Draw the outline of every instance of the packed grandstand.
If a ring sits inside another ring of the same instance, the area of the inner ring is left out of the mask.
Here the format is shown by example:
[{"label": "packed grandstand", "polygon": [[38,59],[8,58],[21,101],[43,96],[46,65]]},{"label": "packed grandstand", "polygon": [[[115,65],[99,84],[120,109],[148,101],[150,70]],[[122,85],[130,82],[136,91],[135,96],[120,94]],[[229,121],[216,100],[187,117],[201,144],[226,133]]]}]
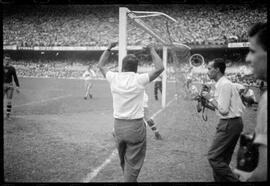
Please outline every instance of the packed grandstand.
[{"label": "packed grandstand", "polygon": [[[32,46],[102,46],[107,45],[108,41],[118,37],[118,23],[119,5],[105,5],[101,6],[87,5],[52,5],[48,6],[45,5],[41,6],[21,6],[19,9],[24,11],[18,11],[18,7],[10,7],[3,12],[3,45]],[[167,14],[179,21],[174,29],[180,28],[171,32],[174,34],[173,38],[181,43],[201,45],[224,44],[230,40],[241,42],[247,41],[247,29],[251,24],[259,21],[264,22],[267,20],[267,8],[263,5],[255,7],[249,4],[215,5],[192,5],[184,4],[180,5],[129,5],[128,7],[133,10],[155,11],[159,11]],[[129,30],[128,45],[140,45],[149,35],[141,33],[145,32],[131,24]],[[155,21],[156,26],[154,28],[158,28],[159,22]]]},{"label": "packed grandstand", "polygon": [[[32,6],[23,5],[19,6],[11,6],[3,9],[3,46],[9,46],[14,45],[18,47],[51,46],[106,46],[110,40],[115,40],[118,36],[118,27],[119,5],[38,5]],[[263,5],[256,5],[256,7],[249,4],[199,5],[182,4],[174,5],[170,4],[166,5],[128,5],[128,8],[134,10],[157,11],[165,13],[176,19],[178,22],[176,26],[172,27],[173,38],[175,41],[195,46],[216,45],[225,45],[229,42],[247,42],[247,30],[249,26],[258,21],[263,22],[267,22],[267,8]],[[34,59],[32,60],[17,60],[12,63],[16,68],[18,72],[18,76],[25,77],[75,78],[80,78],[87,67],[81,63],[68,60],[38,61]],[[129,22],[128,29],[128,45],[139,46],[150,36],[142,30]],[[251,85],[256,84],[256,80],[246,80],[242,78],[245,74],[246,70],[242,71],[233,71],[226,74],[235,82],[243,81]],[[229,56],[237,69],[244,61],[245,56],[241,55],[237,59],[233,56]],[[175,71],[173,64],[168,64],[167,72],[169,80],[174,80]],[[139,68],[140,72],[147,71],[152,66],[148,63],[142,63]],[[193,77],[195,81],[201,81],[205,78],[206,74],[200,73]],[[154,23],[153,29],[157,29],[161,23],[156,19]],[[98,61],[91,61],[90,63],[94,64],[94,70],[96,69],[95,65]],[[101,74],[97,73],[97,78],[102,78]],[[203,56],[207,59],[212,58],[208,55]],[[183,69],[189,64],[182,64]],[[24,11],[17,11],[19,9]],[[229,55],[236,55],[234,53]]]}]

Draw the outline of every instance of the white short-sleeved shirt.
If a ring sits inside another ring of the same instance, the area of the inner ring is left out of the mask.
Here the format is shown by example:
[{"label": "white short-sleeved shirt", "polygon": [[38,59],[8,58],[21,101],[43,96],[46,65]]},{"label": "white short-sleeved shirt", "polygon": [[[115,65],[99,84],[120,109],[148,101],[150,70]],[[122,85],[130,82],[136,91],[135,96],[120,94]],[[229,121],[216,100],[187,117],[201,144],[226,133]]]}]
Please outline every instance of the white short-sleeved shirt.
[{"label": "white short-sleeved shirt", "polygon": [[255,128],[255,134],[256,134],[255,138],[254,143],[266,145],[267,147],[267,91],[265,91],[260,100],[258,108],[257,119],[257,124]]},{"label": "white short-sleeved shirt", "polygon": [[138,74],[133,72],[116,72],[108,71],[106,74],[106,78],[109,82],[113,99],[113,111],[114,109],[113,115],[115,118],[122,119],[138,119],[144,117],[144,111],[143,107],[144,95],[145,86],[150,82],[149,75],[146,73],[142,74]]},{"label": "white short-sleeved shirt", "polygon": [[91,78],[91,74],[94,78],[96,75],[96,74],[91,68],[90,71],[86,70],[83,75],[83,79],[86,81],[90,80]]}]

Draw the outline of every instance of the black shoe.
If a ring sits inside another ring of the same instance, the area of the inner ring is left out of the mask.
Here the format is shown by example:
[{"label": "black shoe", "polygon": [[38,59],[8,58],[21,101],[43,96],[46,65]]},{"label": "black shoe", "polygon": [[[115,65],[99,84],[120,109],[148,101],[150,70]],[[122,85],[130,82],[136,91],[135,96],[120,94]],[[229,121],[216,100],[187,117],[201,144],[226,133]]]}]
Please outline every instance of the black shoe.
[{"label": "black shoe", "polygon": [[7,120],[11,120],[10,115],[11,114],[6,114],[6,118]]},{"label": "black shoe", "polygon": [[85,100],[87,100],[87,97],[84,97]]},{"label": "black shoe", "polygon": [[89,94],[90,99],[94,98],[93,97],[92,94]]},{"label": "black shoe", "polygon": [[158,140],[162,140],[162,138],[159,132],[155,132],[155,138]]}]

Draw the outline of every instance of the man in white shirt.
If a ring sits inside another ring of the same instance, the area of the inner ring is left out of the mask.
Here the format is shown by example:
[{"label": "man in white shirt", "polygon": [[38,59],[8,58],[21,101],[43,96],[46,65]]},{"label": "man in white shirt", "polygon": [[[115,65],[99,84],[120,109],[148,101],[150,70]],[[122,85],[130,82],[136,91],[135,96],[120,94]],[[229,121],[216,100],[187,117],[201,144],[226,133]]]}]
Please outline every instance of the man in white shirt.
[{"label": "man in white shirt", "polygon": [[[263,181],[267,182],[268,171],[267,152],[267,89],[261,97],[258,107],[257,120],[257,124],[255,128],[255,138],[253,143],[257,144],[259,153],[258,162],[257,167],[251,172],[246,172],[235,169],[234,173],[236,173],[240,176],[239,180],[244,181],[256,182]],[[257,23],[250,28],[248,33],[249,37],[250,46],[249,47],[249,52],[245,60],[250,63],[253,69],[253,73],[256,77],[256,78],[267,82],[267,45],[268,41],[267,23]]]},{"label": "man in white shirt", "polygon": [[242,117],[244,106],[242,102],[239,94],[236,88],[231,81],[228,80],[224,75],[226,67],[225,62],[221,57],[209,62],[208,67],[208,76],[216,82],[215,87],[214,98],[207,92],[202,92],[202,96],[204,96],[215,108],[216,112],[220,119],[218,124],[216,128],[216,133],[213,140],[212,144],[208,152],[208,160],[213,170],[213,177],[216,182],[235,182],[239,181],[236,175],[232,171],[229,166],[234,150],[243,128]]},{"label": "man in white shirt", "polygon": [[113,72],[108,70],[105,65],[109,58],[111,49],[116,46],[116,42],[114,42],[109,44],[108,49],[104,51],[98,63],[98,67],[103,75],[109,81],[113,100],[114,132],[114,136],[120,160],[120,165],[123,171],[125,182],[137,182],[137,179],[145,158],[146,150],[146,127],[143,120],[144,115],[143,100],[145,88],[147,84],[148,84],[160,75],[165,70],[161,59],[156,52],[153,46],[151,44],[148,48],[150,51],[155,68],[149,73],[137,74],[138,60],[135,55],[129,54],[122,59],[122,72]]},{"label": "man in white shirt", "polygon": [[84,73],[82,77],[83,77],[84,81],[85,93],[84,99],[86,100],[89,95],[90,100],[91,98],[92,100],[93,95],[91,93],[91,89],[93,86],[93,84],[91,80],[94,77],[96,77],[96,73],[91,69],[92,65],[90,64],[88,68]]}]

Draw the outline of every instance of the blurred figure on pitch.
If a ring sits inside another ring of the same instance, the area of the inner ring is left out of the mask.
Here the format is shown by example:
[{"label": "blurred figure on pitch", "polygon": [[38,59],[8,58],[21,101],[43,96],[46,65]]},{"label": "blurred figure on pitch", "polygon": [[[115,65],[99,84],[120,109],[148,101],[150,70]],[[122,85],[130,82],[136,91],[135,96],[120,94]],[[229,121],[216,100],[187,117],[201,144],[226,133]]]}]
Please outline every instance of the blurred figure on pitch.
[{"label": "blurred figure on pitch", "polygon": [[234,83],[234,84],[238,91],[242,101],[244,105],[249,107],[253,105],[253,104],[256,105],[258,104],[256,100],[256,98],[253,90],[251,89],[250,88],[248,84],[246,83],[242,84],[238,83]]},{"label": "blurred figure on pitch", "polygon": [[3,76],[4,74],[3,91],[3,101],[4,99],[5,94],[7,98],[7,103],[6,108],[7,106],[6,113],[6,118],[10,120],[10,116],[12,108],[12,101],[14,89],[14,86],[13,81],[14,81],[16,85],[16,90],[18,94],[19,92],[19,87],[20,87],[16,71],[14,67],[10,65],[11,58],[7,55],[5,55],[4,58],[4,66],[3,71],[4,69]]},{"label": "blurred figure on pitch", "polygon": [[143,120],[144,116],[143,100],[144,96],[145,87],[164,71],[164,67],[161,59],[152,45],[148,45],[147,50],[150,52],[155,68],[151,71],[147,73],[137,74],[139,60],[134,54],[129,54],[124,57],[122,61],[122,72],[113,72],[107,69],[105,66],[110,56],[111,50],[118,43],[114,42],[109,44],[108,48],[103,53],[99,60],[98,67],[103,75],[108,81],[110,85],[113,100],[114,132],[114,136],[120,160],[120,165],[124,175],[124,182],[137,182],[137,178],[143,165],[146,153],[146,127]]},{"label": "blurred figure on pitch", "polygon": [[153,119],[154,118],[152,118],[149,116],[150,112],[149,114],[148,101],[149,99],[147,94],[144,90],[144,98],[143,102],[144,112],[144,120],[145,124],[149,126],[150,128],[154,133],[155,137],[157,140],[161,140],[162,138]]},{"label": "blurred figure on pitch", "polygon": [[267,90],[267,85],[265,85],[265,82],[261,80],[259,84],[260,96],[263,95],[264,91]]},{"label": "blurred figure on pitch", "polygon": [[94,77],[96,77],[96,73],[95,73],[93,69],[92,71],[92,64],[90,64],[87,69],[84,73],[82,77],[83,77],[84,81],[85,93],[84,99],[86,100],[89,95],[90,100],[91,98],[92,100],[93,96],[91,93],[91,90],[93,86],[92,79]]},{"label": "blurred figure on pitch", "polygon": [[162,75],[159,75],[154,81],[154,92],[155,100],[158,100],[158,92],[159,90],[162,95]]},{"label": "blurred figure on pitch", "polygon": [[[240,181],[247,181],[252,182],[267,181],[268,172],[267,151],[267,109],[267,90],[265,90],[259,101],[257,117],[257,124],[254,131],[255,135],[255,139],[254,139],[253,143],[258,145],[258,150],[259,154],[257,167],[251,172],[247,172],[236,169],[234,171],[239,177]],[[257,23],[250,28],[248,32],[249,40],[250,43],[249,48],[249,52],[246,58],[247,62],[251,63],[251,67],[253,68],[253,73],[256,77],[256,78],[267,82],[267,46],[268,40],[267,23]]]},{"label": "blurred figure on pitch", "polygon": [[253,90],[249,88],[251,87],[247,84],[244,84],[244,89],[242,93],[240,94],[241,96],[242,102],[243,100],[244,105],[249,107],[253,105],[253,104],[256,105],[258,104],[256,100],[256,98]]},{"label": "blurred figure on pitch", "polygon": [[200,93],[198,89],[195,85],[191,85],[190,90],[191,99],[194,100]]},{"label": "blurred figure on pitch", "polygon": [[186,80],[185,84],[188,91],[190,88],[190,86],[192,82],[193,72],[192,71],[193,67],[189,67],[189,68],[186,75]]},{"label": "blurred figure on pitch", "polygon": [[185,80],[184,85],[183,83],[185,92],[185,97],[186,99],[190,97],[190,87],[192,83],[193,72],[192,71],[193,67],[189,67],[187,71],[186,70],[186,75],[184,76]]},{"label": "blurred figure on pitch", "polygon": [[216,132],[214,138],[207,155],[208,160],[213,170],[213,177],[216,182],[237,182],[239,181],[236,175],[234,174],[229,166],[236,145],[242,131],[243,130],[242,115],[244,108],[244,106],[239,95],[238,91],[231,81],[230,81],[224,76],[226,67],[225,62],[222,58],[216,58],[208,63],[208,71],[207,73],[210,79],[212,79],[216,82],[215,86],[214,97],[209,92],[205,91],[202,92],[202,96],[212,104],[215,108],[216,112],[220,119],[218,124],[216,128]]}]

